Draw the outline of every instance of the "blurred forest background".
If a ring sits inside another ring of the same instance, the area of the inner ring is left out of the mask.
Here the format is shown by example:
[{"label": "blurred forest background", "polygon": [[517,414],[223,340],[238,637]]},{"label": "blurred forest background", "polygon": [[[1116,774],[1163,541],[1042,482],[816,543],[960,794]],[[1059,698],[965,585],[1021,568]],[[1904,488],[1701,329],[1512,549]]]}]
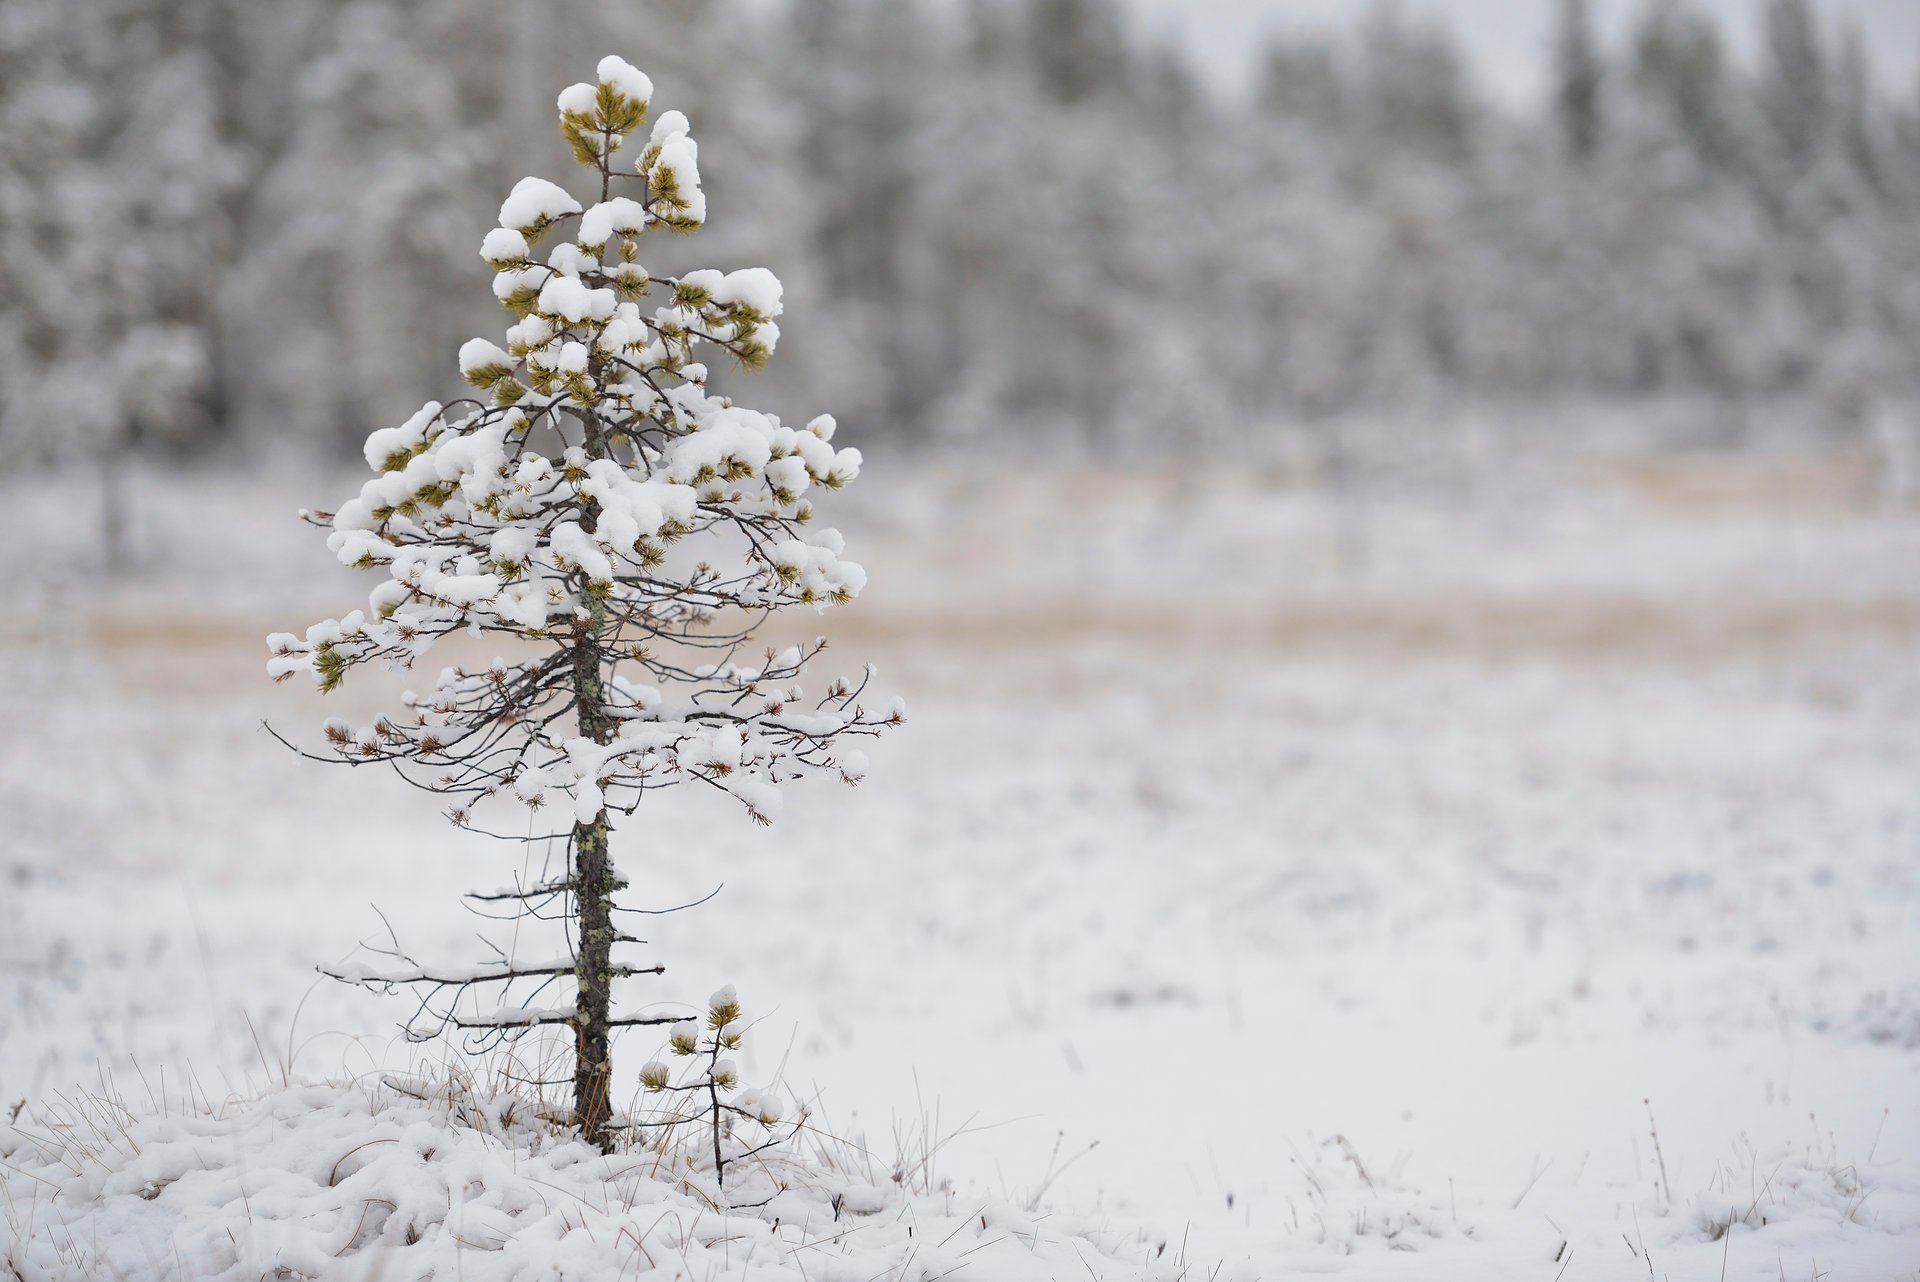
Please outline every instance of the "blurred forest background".
[{"label": "blurred forest background", "polygon": [[1692,429],[1718,447],[1748,439],[1756,406],[1792,400],[1798,425],[1873,448],[1876,415],[1913,393],[1920,365],[1920,87],[1873,84],[1859,35],[1802,0],[1755,0],[1764,29],[1753,66],[1730,57],[1724,31],[1683,0],[1651,0],[1621,47],[1601,47],[1579,0],[1562,5],[1549,95],[1523,106],[1488,93],[1446,31],[1382,3],[1351,37],[1275,40],[1249,94],[1220,91],[1173,47],[1147,47],[1105,0],[800,0],[748,5],[720,0],[366,0],[336,5],[204,0],[7,0],[0,31],[0,465],[97,455],[128,441],[153,452],[256,453],[282,441],[346,457],[366,433],[455,388],[455,346],[502,323],[476,248],[510,182],[527,172],[566,175],[550,100],[605,50],[617,50],[654,75],[660,101],[692,116],[715,216],[697,243],[654,244],[648,266],[768,264],[787,282],[788,336],[756,398],[794,418],[831,408],[869,444],[1014,438],[1063,453],[1254,450],[1282,423],[1470,405],[1687,397]]},{"label": "blurred forest background", "polygon": [[[1159,1221],[1199,1260],[1248,1255],[1272,1276],[1397,1265],[1427,1215],[1433,1275],[1591,1279],[1659,1268],[1677,1278],[1888,1277],[1920,1258],[1920,949],[1920,93],[1825,0],[1592,0],[1457,0],[1462,33],[1370,0],[1266,0],[1275,14],[1350,6],[1339,34],[1281,36],[1226,75],[1129,25],[1105,0],[0,0],[0,538],[11,596],[0,616],[0,1103],[167,1064],[241,1095],[282,1047],[296,1077],[400,1068],[394,1006],[312,974],[391,921],[424,958],[473,957],[475,920],[449,892],[533,875],[381,773],[319,771],[273,745],[259,723],[316,743],[323,714],[372,720],[441,663],[485,662],[493,643],[452,637],[416,672],[375,673],[331,696],[266,680],[264,636],[357,605],[368,589],[293,512],[355,492],[366,434],[458,393],[457,346],[506,326],[478,248],[512,182],[529,172],[583,187],[556,130],[555,95],[617,51],[692,119],[712,221],[698,237],[648,236],[647,268],[769,266],[786,284],[781,343],[764,375],[715,368],[716,389],[796,423],[828,410],[869,464],[828,512],[875,586],[832,620],[824,677],[856,655],[913,709],[863,788],[796,789],[770,832],[674,797],[628,831],[633,907],[704,906],[647,920],[675,1001],[734,981],[767,1018],[742,1060],[883,1138],[969,1118],[940,1172]],[[1258,1085],[1143,1127],[1142,1084],[1190,1046]],[[1513,93],[1485,15],[1546,15],[1542,94]]]}]

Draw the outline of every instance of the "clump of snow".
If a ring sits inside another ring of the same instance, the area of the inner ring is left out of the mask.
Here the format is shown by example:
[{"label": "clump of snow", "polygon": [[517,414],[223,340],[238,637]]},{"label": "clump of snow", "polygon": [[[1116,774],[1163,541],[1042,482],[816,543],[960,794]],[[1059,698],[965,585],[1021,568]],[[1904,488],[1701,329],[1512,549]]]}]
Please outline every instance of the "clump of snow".
[{"label": "clump of snow", "polygon": [[538,301],[539,310],[545,314],[558,317],[574,325],[588,319],[605,319],[611,317],[616,303],[613,291],[604,289],[590,289],[574,275],[554,275],[541,290]]},{"label": "clump of snow", "polygon": [[529,255],[530,251],[524,235],[519,231],[506,227],[496,227],[487,234],[482,243],[481,256],[491,265],[498,267],[525,262]]},{"label": "clump of snow", "polygon": [[610,87],[626,99],[643,104],[652,100],[653,84],[648,76],[616,55],[607,55],[597,65],[596,72],[599,83]]},{"label": "clump of snow", "polygon": [[646,218],[644,207],[628,197],[614,197],[590,207],[582,218],[578,240],[582,245],[603,246],[615,232],[633,236],[644,230]]},{"label": "clump of snow", "polygon": [[[386,1078],[371,1085],[293,1086],[241,1103],[136,1114],[118,1099],[88,1097],[0,1132],[0,1189],[13,1209],[7,1266],[27,1279],[183,1277],[202,1282],[255,1282],[261,1278],[459,1278],[469,1282],[632,1277],[791,1282],[909,1276],[1023,1282],[1084,1275],[1171,1281],[1178,1272],[1155,1238],[1102,1219],[1078,1221],[947,1188],[911,1192],[871,1170],[865,1153],[822,1137],[806,1155],[779,1148],[730,1162],[726,1188],[716,1184],[702,1146],[646,1145],[602,1155],[520,1096]],[[777,1122],[782,1103],[766,1096],[755,1107]]]},{"label": "clump of snow", "polygon": [[782,310],[782,284],[774,274],[766,268],[745,268],[726,273],[711,269],[703,269],[685,273],[680,278],[682,285],[694,285],[706,291],[716,305],[723,307],[745,306],[767,317],[779,315]]},{"label": "clump of snow", "polygon": [[595,112],[597,103],[597,91],[594,85],[581,82],[570,85],[560,93],[557,99],[556,106],[563,115],[591,116]]},{"label": "clump of snow", "polygon": [[364,445],[364,455],[369,466],[377,471],[385,470],[386,461],[397,456],[415,453],[422,447],[427,438],[428,429],[439,417],[443,406],[437,401],[426,404],[403,424],[395,428],[377,429],[369,435]]},{"label": "clump of snow", "polygon": [[700,185],[697,145],[690,135],[688,117],[676,110],[663,114],[653,127],[649,146],[640,158],[640,169],[648,175],[650,190],[670,194],[669,199],[678,209],[675,221],[693,227],[705,222],[706,200]]},{"label": "clump of snow", "polygon": [[687,136],[690,130],[690,123],[687,116],[679,110],[668,110],[657,119],[650,134],[650,140],[653,145],[662,145],[675,138]]},{"label": "clump of snow", "polygon": [[540,227],[561,217],[580,212],[581,208],[577,200],[556,184],[544,179],[530,176],[520,179],[499,209],[498,222],[502,228],[523,232]]},{"label": "clump of snow", "polygon": [[459,364],[462,374],[471,374],[481,370],[498,367],[510,368],[514,363],[510,355],[496,344],[484,338],[476,337],[463,344],[458,353]]}]

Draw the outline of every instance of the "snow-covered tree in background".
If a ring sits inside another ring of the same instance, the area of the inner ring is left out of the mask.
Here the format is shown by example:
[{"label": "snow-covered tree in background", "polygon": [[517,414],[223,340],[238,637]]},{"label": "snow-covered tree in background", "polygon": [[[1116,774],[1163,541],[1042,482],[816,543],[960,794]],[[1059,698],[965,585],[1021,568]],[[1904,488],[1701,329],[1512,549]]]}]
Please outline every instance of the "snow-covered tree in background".
[{"label": "snow-covered tree in background", "polygon": [[[224,140],[223,71],[213,35],[227,19],[223,2],[182,9],[166,0],[108,0],[81,10],[36,2],[9,6],[0,19],[0,391],[0,471],[33,460],[83,460],[99,471],[102,538],[109,567],[125,568],[131,552],[125,517],[130,498],[121,473],[134,446],[170,446],[206,433],[215,416],[213,318],[207,264],[232,252],[229,198],[241,177],[238,152]],[[118,75],[121,59],[138,63],[138,76]]]},{"label": "snow-covered tree in background", "polygon": [[1601,93],[1603,71],[1594,38],[1588,0],[1561,0],[1555,42],[1555,69],[1554,102],[1565,151],[1575,162],[1584,164],[1591,159],[1599,146],[1602,127]]},{"label": "snow-covered tree in background", "polygon": [[952,446],[984,436],[1096,452],[1244,448],[1301,419],[1348,418],[1434,399],[1684,396],[1737,407],[1779,397],[1904,402],[1920,391],[1920,99],[1911,83],[1875,84],[1857,34],[1811,0],[1755,0],[1747,42],[1699,0],[1659,0],[1607,39],[1592,28],[1592,0],[1562,0],[1547,94],[1516,102],[1491,92],[1443,28],[1385,0],[1347,35],[1275,34],[1256,95],[1234,96],[1091,0],[564,0],[554,13],[496,0],[358,0],[320,7],[209,0],[7,0],[0,15],[0,465],[63,457],[115,464],[136,449],[341,449],[418,403],[408,371],[483,323],[489,300],[456,288],[497,188],[541,164],[558,139],[527,136],[581,29],[659,50],[653,70],[702,124],[710,192],[744,192],[709,253],[715,262],[775,261],[816,318],[765,381],[779,399],[832,402],[849,425]]},{"label": "snow-covered tree in background", "polygon": [[[658,788],[694,782],[728,796],[763,824],[779,809],[779,784],[813,774],[858,782],[866,761],[850,741],[899,723],[898,703],[876,713],[859,702],[866,682],[837,682],[810,698],[797,682],[824,642],[751,656],[745,646],[760,623],[781,607],[839,605],[858,594],[866,578],[834,530],[814,528],[812,497],[858,476],[860,453],[835,446],[831,416],[794,428],[709,390],[707,353],[756,369],[775,348],[782,286],[766,269],[652,276],[639,260],[643,235],[698,230],[707,216],[696,147],[683,114],[670,110],[626,148],[647,119],[653,85],[643,73],[614,56],[599,63],[597,84],[574,84],[559,96],[561,129],[576,161],[598,180],[587,207],[560,185],[529,176],[512,189],[482,247],[499,300],[518,317],[501,344],[477,337],[459,349],[460,372],[485,398],[429,403],[401,425],[372,432],[364,451],[376,477],[334,514],[315,513],[341,563],[382,574],[365,609],[269,640],[271,676],[309,673],[325,693],[365,663],[410,668],[441,639],[460,632],[500,637],[509,657],[442,670],[430,688],[404,696],[402,710],[365,726],[328,721],[329,760],[391,764],[418,785],[449,798],[455,823],[484,830],[490,809],[516,804],[549,815],[571,853],[561,875],[499,895],[537,913],[556,904],[569,929],[570,956],[536,964],[509,957],[475,968],[344,966],[329,973],[374,987],[425,985],[423,1036],[449,1026],[497,1036],[555,1024],[572,1030],[574,1115],[586,1137],[610,1143],[611,1034],[621,1025],[673,1023],[673,1017],[618,1017],[611,1008],[612,981],[643,970],[616,961],[615,893],[626,885],[610,845],[614,824]],[[520,998],[485,1010],[463,999],[482,984],[520,985]],[[540,1004],[541,992],[572,987],[569,1005]]]}]

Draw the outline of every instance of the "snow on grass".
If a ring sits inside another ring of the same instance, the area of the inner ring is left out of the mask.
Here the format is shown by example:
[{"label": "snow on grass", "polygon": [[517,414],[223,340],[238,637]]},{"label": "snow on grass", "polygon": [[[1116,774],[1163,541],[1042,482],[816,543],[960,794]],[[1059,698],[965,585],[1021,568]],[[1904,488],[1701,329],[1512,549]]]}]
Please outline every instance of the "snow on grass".
[{"label": "snow on grass", "polygon": [[[708,813],[692,803],[654,808],[619,851],[634,908],[712,901],[646,925],[665,976],[627,982],[621,997],[651,1013],[688,1012],[717,984],[736,980],[763,1012],[742,1075],[832,1107],[844,1134],[957,1130],[942,1169],[1010,1205],[1095,1209],[1143,1226],[1198,1278],[1328,1272],[1355,1279],[1635,1278],[1895,1278],[1920,1258],[1914,1183],[1920,1160],[1920,663],[1920,523],[1911,513],[1810,507],[1650,510],[1616,494],[1525,489],[1462,509],[1395,493],[1358,510],[1252,480],[1184,489],[1117,474],[986,487],[993,510],[943,508],[937,474],[914,510],[866,512],[875,590],[832,626],[912,699],[914,731],[878,751],[859,794],[798,797],[775,830],[732,833],[698,867],[657,853],[706,839]],[[145,546],[185,549],[102,601],[65,595],[0,623],[0,1105],[142,1062],[249,1099],[268,1077],[368,1079],[403,1066],[396,1004],[312,980],[390,917],[415,954],[458,966],[488,958],[453,893],[539,875],[453,831],[392,780],[362,771],[317,777],[267,747],[258,718],[297,729],[360,709],[259,686],[257,649],[312,549],[276,536],[272,514],[333,487],[213,483],[264,537],[220,560],[161,528]],[[661,1047],[635,1033],[617,1051],[628,1079]],[[98,773],[103,727],[121,747],[110,780]],[[554,940],[522,937],[517,956],[546,956]]]},{"label": "snow on grass", "polygon": [[1844,1156],[1832,1136],[1810,1136],[1801,1142],[1759,1147],[1744,1137],[1732,1143],[1715,1163],[1705,1183],[1671,1208],[1662,1203],[1658,1209],[1668,1212],[1660,1236],[1667,1244],[1682,1245],[1755,1235],[1784,1252],[1819,1254],[1822,1243],[1845,1237],[1864,1238],[1886,1235],[1889,1260],[1911,1250],[1911,1235],[1920,1234],[1920,1185],[1908,1171],[1875,1162],[1873,1154]]},{"label": "snow on grass", "polygon": [[795,1143],[731,1164],[724,1189],[694,1145],[643,1146],[604,1154],[552,1124],[531,1101],[450,1079],[426,1090],[408,1082],[285,1087],[248,1100],[134,1111],[118,1096],[86,1095],[21,1118],[0,1139],[0,1192],[7,1206],[9,1242],[1,1261],[23,1282],[107,1278],[179,1279],[183,1282],[444,1277],[473,1282],[560,1282],[564,1279],[752,1279],[756,1282],[865,1282],[880,1277],[1025,1282],[1064,1277],[1169,1279],[1180,1271],[1158,1240],[1100,1218],[1057,1216],[947,1187],[917,1188],[888,1179],[858,1147],[803,1126]]}]

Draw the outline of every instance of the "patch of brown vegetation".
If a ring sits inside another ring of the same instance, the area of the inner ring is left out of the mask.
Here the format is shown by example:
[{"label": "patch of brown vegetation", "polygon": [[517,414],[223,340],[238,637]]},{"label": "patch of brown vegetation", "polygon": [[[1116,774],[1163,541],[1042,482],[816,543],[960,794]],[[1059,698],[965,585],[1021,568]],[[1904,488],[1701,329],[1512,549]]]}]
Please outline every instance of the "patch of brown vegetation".
[{"label": "patch of brown vegetation", "polygon": [[[767,645],[781,645],[825,631],[835,643],[822,662],[830,670],[837,653],[870,654],[884,666],[912,657],[916,669],[937,669],[953,656],[965,668],[998,658],[1043,659],[1085,649],[1161,657],[1168,665],[1219,659],[1345,658],[1356,662],[1512,662],[1701,664],[1808,654],[1864,643],[1920,646],[1920,599],[1854,600],[1657,599],[1637,596],[1568,595],[1552,597],[1417,599],[1310,599],[1271,602],[1252,609],[1203,611],[1174,605],[1097,599],[1008,604],[992,610],[892,609],[866,603],[821,620],[783,621],[767,630]],[[127,688],[182,694],[235,690],[237,682],[256,680],[267,691],[263,637],[272,624],[259,618],[187,614],[163,619],[103,612],[90,618],[84,638]],[[393,678],[398,684],[418,684],[446,664],[481,663],[512,649],[494,637],[476,641],[461,635],[442,641],[417,675]],[[302,696],[312,695],[306,683],[288,682]]]},{"label": "patch of brown vegetation", "polygon": [[1440,658],[1505,662],[1524,658],[1567,662],[1692,661],[1819,650],[1835,644],[1865,641],[1920,643],[1920,600],[1818,601],[1668,601],[1630,596],[1429,600],[1309,600],[1275,603],[1253,612],[1191,611],[1099,601],[960,613],[861,611],[835,621],[831,634],[853,646],[875,643],[1000,652],[1095,645],[1163,651],[1171,658],[1198,654],[1339,655],[1388,660]]},{"label": "patch of brown vegetation", "polygon": [[1602,488],[1622,493],[1649,506],[1667,511],[1708,513],[1742,511],[1856,513],[1872,507],[1877,491],[1877,461],[1866,449],[1836,449],[1825,453],[1784,456],[1726,453],[1670,453],[1589,460],[1581,465],[1584,478]]}]

